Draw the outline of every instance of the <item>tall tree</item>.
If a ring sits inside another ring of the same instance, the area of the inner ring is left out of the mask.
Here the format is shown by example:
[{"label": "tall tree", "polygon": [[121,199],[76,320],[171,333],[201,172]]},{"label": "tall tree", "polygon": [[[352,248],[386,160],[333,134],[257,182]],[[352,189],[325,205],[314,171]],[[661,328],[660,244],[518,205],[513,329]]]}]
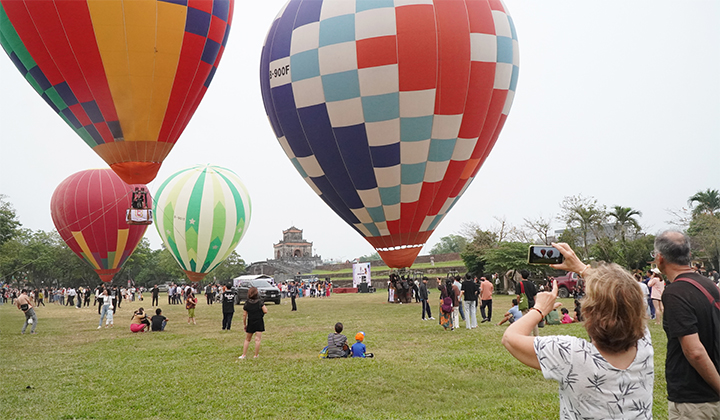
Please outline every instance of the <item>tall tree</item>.
[{"label": "tall tree", "polygon": [[358,259],[359,262],[381,261],[382,259],[377,251],[375,253],[363,256]]},{"label": "tall tree", "polygon": [[693,255],[700,258],[706,259],[712,264],[714,268],[720,270],[720,214],[713,215],[701,213],[694,216],[688,228],[687,233],[690,237],[693,250]]},{"label": "tall tree", "polygon": [[523,228],[527,230],[530,233],[523,235],[528,239],[524,242],[538,243],[537,242],[547,245],[550,245],[554,237],[551,231],[551,219],[545,219],[541,216],[535,219],[524,218]]},{"label": "tall tree", "polygon": [[582,248],[581,251],[581,258],[587,258],[590,253],[590,245],[593,239],[597,240],[604,229],[603,225],[607,216],[604,206],[598,205],[597,200],[591,197],[587,198],[580,195],[576,196],[565,197],[561,205],[562,213],[558,218],[566,224],[566,228],[577,234],[581,241]]},{"label": "tall tree", "polygon": [[461,254],[464,264],[469,271],[478,274],[482,273],[484,270],[485,262],[484,255],[487,250],[497,246],[498,242],[497,237],[493,232],[482,230],[477,228],[470,243],[468,243],[465,249]]},{"label": "tall tree", "polygon": [[207,275],[206,280],[207,282],[212,281],[216,281],[222,283],[224,283],[244,273],[246,268],[245,261],[233,250],[229,257]]},{"label": "tall tree", "polygon": [[626,207],[615,205],[612,210],[607,215],[615,219],[615,230],[620,233],[622,242],[625,243],[626,239],[626,235],[630,227],[637,232],[641,230],[641,228],[634,216],[642,216],[641,212],[630,207]]},{"label": "tall tree", "polygon": [[431,249],[430,254],[437,254],[460,253],[466,248],[468,242],[466,238],[460,235],[453,234],[440,238],[440,242],[439,242]]},{"label": "tall tree", "polygon": [[0,246],[16,235],[17,231],[21,224],[17,218],[15,210],[12,205],[7,199],[7,195],[0,194]]},{"label": "tall tree", "polygon": [[138,285],[149,286],[145,281],[139,281],[139,275],[147,266],[152,258],[152,251],[150,247],[150,241],[146,238],[142,238],[142,239],[125,262],[120,272],[115,277],[116,280],[124,283],[129,279],[134,281]]},{"label": "tall tree", "polygon": [[706,191],[700,191],[696,193],[688,199],[688,203],[692,208],[694,203],[696,203],[693,209],[693,216],[700,214],[715,215],[716,213],[720,213],[720,191],[708,188]]},{"label": "tall tree", "polygon": [[510,270],[516,270],[527,269],[531,271],[537,270],[538,266],[528,264],[528,244],[517,242],[502,242],[496,247],[488,249],[484,254],[485,264],[485,269],[488,271],[503,274]]}]

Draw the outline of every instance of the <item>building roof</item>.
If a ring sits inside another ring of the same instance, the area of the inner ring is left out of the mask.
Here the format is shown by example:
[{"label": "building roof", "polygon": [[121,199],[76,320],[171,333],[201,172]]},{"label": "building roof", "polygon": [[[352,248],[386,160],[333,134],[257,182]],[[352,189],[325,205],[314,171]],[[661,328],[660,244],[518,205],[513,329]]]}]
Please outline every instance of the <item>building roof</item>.
[{"label": "building roof", "polygon": [[283,246],[305,246],[312,245],[312,242],[305,241],[305,242],[281,242],[277,244],[272,245],[276,248]]}]

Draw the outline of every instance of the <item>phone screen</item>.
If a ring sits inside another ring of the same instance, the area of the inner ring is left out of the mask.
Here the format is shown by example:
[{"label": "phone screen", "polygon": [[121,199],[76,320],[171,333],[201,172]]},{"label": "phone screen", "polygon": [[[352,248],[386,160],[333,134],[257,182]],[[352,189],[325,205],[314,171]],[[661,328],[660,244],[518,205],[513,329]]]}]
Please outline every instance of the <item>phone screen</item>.
[{"label": "phone screen", "polygon": [[533,264],[559,264],[563,262],[564,258],[558,249],[551,246],[530,246],[528,256],[528,263]]}]

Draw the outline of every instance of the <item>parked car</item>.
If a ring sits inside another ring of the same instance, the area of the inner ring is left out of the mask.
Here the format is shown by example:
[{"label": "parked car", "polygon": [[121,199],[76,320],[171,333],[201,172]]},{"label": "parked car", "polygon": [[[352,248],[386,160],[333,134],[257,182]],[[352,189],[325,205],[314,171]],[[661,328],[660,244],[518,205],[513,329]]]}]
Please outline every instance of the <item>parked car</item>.
[{"label": "parked car", "polygon": [[558,297],[563,298],[567,298],[572,295],[574,289],[578,282],[578,281],[582,280],[577,273],[569,272],[562,276],[555,277],[558,283]]},{"label": "parked car", "polygon": [[265,302],[272,301],[276,304],[281,304],[281,296],[280,291],[276,286],[272,285],[268,279],[260,278],[261,279],[243,280],[237,286],[233,288],[236,294],[236,299],[235,303],[238,304],[247,300],[248,291],[250,287],[256,287],[259,293],[259,297]]}]

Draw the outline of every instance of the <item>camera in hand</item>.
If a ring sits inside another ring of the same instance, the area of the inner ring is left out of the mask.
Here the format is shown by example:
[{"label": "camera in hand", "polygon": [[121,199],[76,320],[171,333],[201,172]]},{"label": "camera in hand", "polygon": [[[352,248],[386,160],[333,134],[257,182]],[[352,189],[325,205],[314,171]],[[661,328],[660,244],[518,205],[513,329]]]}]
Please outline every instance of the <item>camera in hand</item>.
[{"label": "camera in hand", "polygon": [[528,263],[533,264],[559,264],[563,262],[564,258],[558,249],[551,246],[530,246],[528,254]]}]

